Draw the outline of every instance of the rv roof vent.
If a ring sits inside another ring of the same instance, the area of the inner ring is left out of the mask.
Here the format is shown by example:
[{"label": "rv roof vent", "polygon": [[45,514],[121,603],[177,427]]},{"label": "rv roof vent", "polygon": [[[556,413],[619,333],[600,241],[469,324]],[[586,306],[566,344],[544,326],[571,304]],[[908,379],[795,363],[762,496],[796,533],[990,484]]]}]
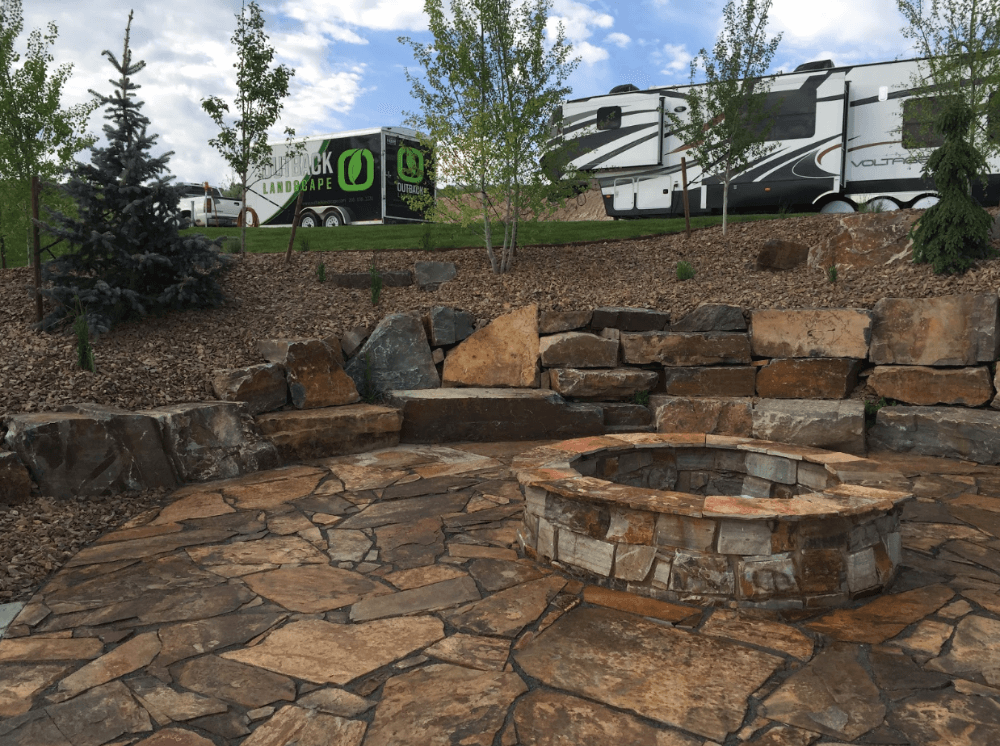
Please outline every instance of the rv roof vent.
[{"label": "rv roof vent", "polygon": [[624,93],[636,91],[640,90],[638,87],[630,83],[616,86],[611,89],[609,93],[611,94]]},{"label": "rv roof vent", "polygon": [[829,69],[834,67],[834,64],[832,60],[827,59],[825,60],[811,61],[800,65],[795,68],[794,72],[803,72],[817,70]]}]

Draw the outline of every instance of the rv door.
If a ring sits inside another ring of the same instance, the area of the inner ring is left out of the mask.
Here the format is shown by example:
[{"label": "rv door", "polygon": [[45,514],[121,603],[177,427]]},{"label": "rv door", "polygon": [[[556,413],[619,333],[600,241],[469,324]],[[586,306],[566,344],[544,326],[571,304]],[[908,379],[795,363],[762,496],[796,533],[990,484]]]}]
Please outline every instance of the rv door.
[{"label": "rv door", "polygon": [[574,165],[583,171],[660,165],[662,161],[663,117],[662,105],[663,99],[659,92],[653,91],[648,93],[638,92],[596,97],[576,102],[568,102],[563,106],[564,138],[578,140],[580,155],[573,160]]}]

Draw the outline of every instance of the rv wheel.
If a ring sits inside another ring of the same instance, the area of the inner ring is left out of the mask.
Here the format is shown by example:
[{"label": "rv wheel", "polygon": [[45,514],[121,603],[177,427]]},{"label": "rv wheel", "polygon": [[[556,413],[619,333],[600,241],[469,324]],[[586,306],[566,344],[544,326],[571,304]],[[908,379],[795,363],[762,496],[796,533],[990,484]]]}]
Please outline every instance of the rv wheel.
[{"label": "rv wheel", "polygon": [[330,210],[323,215],[322,222],[323,227],[329,228],[333,228],[341,226],[343,221],[338,211],[334,210]]},{"label": "rv wheel", "polygon": [[846,200],[840,199],[834,199],[824,204],[820,209],[820,213],[825,214],[835,214],[852,213],[856,211],[854,206]]},{"label": "rv wheel", "polygon": [[319,227],[320,223],[318,216],[315,213],[308,211],[301,214],[298,227],[307,228]]},{"label": "rv wheel", "polygon": [[933,195],[926,195],[916,200],[911,206],[914,209],[926,209],[936,204],[940,201],[938,196]]}]

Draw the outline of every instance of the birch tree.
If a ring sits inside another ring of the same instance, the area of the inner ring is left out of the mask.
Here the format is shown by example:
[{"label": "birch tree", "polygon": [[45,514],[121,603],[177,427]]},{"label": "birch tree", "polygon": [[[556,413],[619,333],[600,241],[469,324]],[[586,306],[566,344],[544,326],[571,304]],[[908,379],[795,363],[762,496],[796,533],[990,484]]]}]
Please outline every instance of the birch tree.
[{"label": "birch tree", "polygon": [[724,26],[710,55],[704,47],[690,64],[690,80],[693,87],[699,66],[704,70],[705,84],[691,88],[687,95],[688,109],[686,120],[671,112],[666,112],[675,131],[687,145],[688,154],[702,170],[702,189],[707,175],[719,175],[723,182],[723,236],[727,231],[728,193],[731,180],[750,163],[772,151],[777,145],[766,143],[771,113],[767,105],[767,95],[772,80],[766,74],[781,38],[781,33],[769,40],[765,31],[771,0],[729,0],[723,10]]},{"label": "birch tree", "polygon": [[[564,194],[566,184],[545,178],[539,163],[544,153],[553,162],[559,157],[548,149],[550,115],[571,90],[564,83],[579,61],[570,58],[571,50],[560,23],[545,43],[551,0],[450,0],[450,14],[445,12],[443,0],[425,0],[424,10],[429,17],[433,44],[422,44],[402,36],[399,41],[410,46],[424,76],[405,72],[422,112],[409,114],[407,123],[417,129],[423,143],[433,148],[431,175],[444,187],[435,202],[429,197],[413,200],[413,206],[433,219],[452,219],[465,225],[482,221],[484,243],[493,273],[502,274],[513,268],[519,220],[527,213],[540,214],[553,207]],[[502,224],[503,237],[493,235],[493,221]]]},{"label": "birch tree", "polygon": [[[264,20],[261,9],[253,0],[248,5],[243,5],[237,17],[237,27],[231,40],[237,52],[236,75],[237,93],[234,102],[234,118],[231,122],[229,104],[219,97],[212,96],[202,100],[202,107],[220,129],[219,135],[208,142],[217,149],[239,179],[242,221],[240,252],[246,251],[246,196],[248,188],[257,181],[250,182],[250,173],[260,173],[270,160],[273,151],[266,137],[280,116],[294,70],[282,65],[271,67],[276,52],[264,31]],[[294,137],[294,129],[287,127],[283,130],[287,137]]]}]

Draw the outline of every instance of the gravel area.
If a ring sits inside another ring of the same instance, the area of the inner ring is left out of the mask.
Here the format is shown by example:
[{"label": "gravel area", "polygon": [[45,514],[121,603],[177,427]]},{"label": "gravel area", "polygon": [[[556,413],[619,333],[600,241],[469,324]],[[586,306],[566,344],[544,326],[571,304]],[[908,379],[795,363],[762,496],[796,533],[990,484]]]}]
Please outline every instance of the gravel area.
[{"label": "gravel area", "polygon": [[[220,309],[175,313],[121,326],[95,342],[96,375],[75,368],[74,340],[68,333],[45,334],[31,330],[34,307],[29,296],[30,268],[0,270],[0,421],[14,413],[53,410],[70,403],[91,402],[133,409],[214,398],[208,381],[213,370],[259,363],[256,340],[274,337],[323,337],[339,335],[358,324],[375,325],[385,314],[449,305],[468,310],[482,323],[515,308],[536,302],[542,309],[567,310],[607,306],[633,306],[667,310],[678,320],[702,302],[727,302],[750,308],[871,307],[884,296],[923,298],[965,293],[995,293],[1000,286],[1000,259],[982,261],[962,277],[936,277],[929,266],[907,264],[862,271],[841,270],[836,284],[828,283],[825,270],[802,268],[786,272],[755,272],[754,259],[766,241],[777,237],[815,245],[836,228],[836,216],[816,216],[731,225],[725,238],[718,227],[693,232],[689,240],[682,234],[639,240],[520,248],[513,272],[502,277],[491,274],[484,249],[421,252],[389,251],[379,257],[381,269],[408,270],[421,258],[456,262],[458,277],[431,294],[412,287],[383,289],[380,306],[372,307],[368,290],[343,289],[317,280],[317,266],[323,261],[328,278],[333,272],[366,271],[371,253],[295,253],[287,265],[282,255],[246,255],[237,261],[222,282],[230,303]],[[39,499],[17,510],[0,508],[0,602],[28,597],[41,580],[82,546],[164,497],[151,493],[57,504]],[[693,280],[677,281],[675,271],[677,261],[686,259],[697,272]]]}]

